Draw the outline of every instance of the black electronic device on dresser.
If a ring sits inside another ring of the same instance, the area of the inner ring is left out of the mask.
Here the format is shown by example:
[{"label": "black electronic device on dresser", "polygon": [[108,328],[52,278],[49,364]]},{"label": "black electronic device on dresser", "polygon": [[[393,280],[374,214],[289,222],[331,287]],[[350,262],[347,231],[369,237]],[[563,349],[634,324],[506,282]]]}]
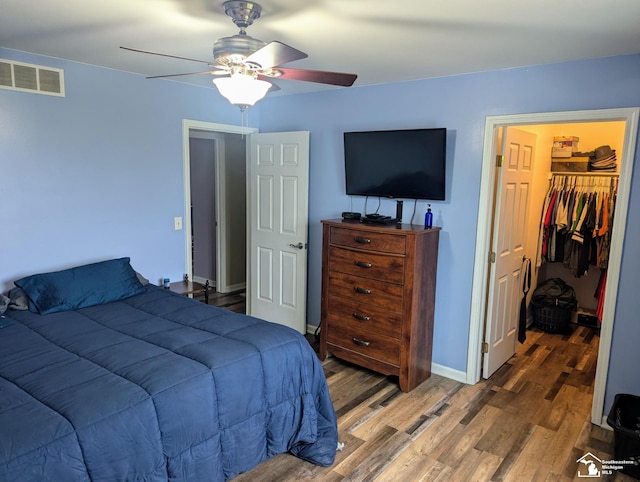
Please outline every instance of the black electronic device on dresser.
[{"label": "black electronic device on dresser", "polygon": [[367,214],[360,220],[364,223],[377,224],[393,224],[399,221],[395,218],[390,218],[392,217],[374,213],[370,214]]},{"label": "black electronic device on dresser", "polygon": [[344,211],[346,212],[342,212],[342,219],[345,220],[353,220],[353,221],[362,219],[361,218],[361,213],[355,212],[348,212]]}]

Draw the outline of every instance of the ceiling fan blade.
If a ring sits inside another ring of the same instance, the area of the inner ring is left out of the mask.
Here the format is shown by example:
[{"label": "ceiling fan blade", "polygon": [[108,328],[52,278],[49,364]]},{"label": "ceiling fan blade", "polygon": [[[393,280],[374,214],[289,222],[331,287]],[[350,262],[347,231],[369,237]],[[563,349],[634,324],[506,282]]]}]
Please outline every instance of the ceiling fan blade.
[{"label": "ceiling fan blade", "polygon": [[215,71],[209,70],[207,71],[192,72],[184,73],[170,74],[151,76],[147,76],[146,79],[163,78],[182,76],[191,75],[210,74],[213,75],[223,74],[227,74],[229,72],[223,71]]},{"label": "ceiling fan blade", "polygon": [[273,70],[277,73],[273,77],[280,79],[304,81],[311,82],[342,86],[351,86],[357,78],[356,74],[325,71],[297,69],[293,69],[277,67]]},{"label": "ceiling fan blade", "polygon": [[167,54],[150,51],[143,50],[126,47],[120,46],[121,49],[128,50],[134,52],[154,55],[190,61],[202,63],[209,65],[211,65],[211,62],[201,60],[178,56]]},{"label": "ceiling fan blade", "polygon": [[305,58],[309,56],[305,53],[278,41],[273,41],[254,52],[245,59],[245,63],[256,64],[263,70],[293,61]]}]

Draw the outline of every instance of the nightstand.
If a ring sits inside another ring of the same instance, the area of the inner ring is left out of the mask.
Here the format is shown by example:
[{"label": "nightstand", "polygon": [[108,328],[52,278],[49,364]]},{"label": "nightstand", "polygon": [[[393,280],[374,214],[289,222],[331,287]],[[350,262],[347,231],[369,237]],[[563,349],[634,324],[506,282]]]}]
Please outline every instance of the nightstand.
[{"label": "nightstand", "polygon": [[204,301],[207,305],[209,300],[209,289],[210,287],[208,279],[204,285],[200,283],[189,281],[187,277],[182,281],[174,282],[169,284],[169,290],[171,291],[185,296],[194,297],[194,295],[204,295]]}]

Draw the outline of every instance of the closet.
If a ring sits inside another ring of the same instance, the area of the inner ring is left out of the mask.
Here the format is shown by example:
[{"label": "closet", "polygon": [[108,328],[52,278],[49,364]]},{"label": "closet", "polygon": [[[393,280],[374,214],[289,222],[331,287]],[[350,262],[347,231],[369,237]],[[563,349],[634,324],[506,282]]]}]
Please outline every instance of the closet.
[{"label": "closet", "polygon": [[[495,263],[491,261],[502,235],[513,223],[509,217],[497,212],[496,197],[505,186],[501,155],[508,144],[504,139],[511,129],[535,133],[533,163],[525,207],[516,213],[525,215],[524,255],[533,261],[532,278],[527,300],[530,301],[538,281],[556,276],[566,279],[575,289],[580,307],[591,303],[592,309],[597,308],[597,301],[593,296],[599,280],[598,270],[590,270],[589,275],[577,278],[567,272],[562,263],[545,263],[538,269],[535,264],[542,208],[553,176],[551,167],[553,136],[579,136],[579,151],[589,151],[606,144],[616,151],[618,158],[618,186],[605,297],[603,320],[599,334],[593,330],[593,338],[598,340],[598,360],[593,391],[592,423],[605,426],[605,394],[609,373],[609,365],[618,292],[620,287],[623,245],[625,241],[627,217],[631,215],[629,203],[637,141],[639,108],[614,109],[492,116],[486,119],[477,233],[471,306],[470,341],[468,348],[467,380],[473,384],[481,378],[488,378],[517,351],[518,340],[514,338],[509,350],[498,351],[496,347],[506,346],[510,340],[505,339],[515,327],[508,326],[509,331],[495,331],[494,318],[488,315],[490,307],[496,304],[496,292],[492,284]],[[527,323],[533,323],[531,304],[529,303]],[[515,319],[518,323],[520,310],[515,308]],[[514,297],[519,308],[522,295]],[[580,332],[590,331],[580,326]],[[524,264],[520,253],[520,265]],[[486,362],[492,360],[491,366]]]},{"label": "closet", "polygon": [[[621,164],[624,160],[621,156],[624,140],[624,122],[603,122],[563,124],[539,126],[526,126],[525,129],[535,131],[538,137],[534,186],[535,193],[532,197],[527,252],[536,266],[531,297],[535,287],[547,279],[560,278],[575,289],[578,309],[573,318],[572,322],[599,328],[602,320],[602,306],[605,292],[608,258]],[[583,169],[579,172],[568,171],[551,156],[554,136],[574,136],[579,138],[578,152],[590,153],[603,146],[609,146],[615,154],[615,163],[608,165],[609,170],[590,170],[599,167],[589,165],[589,170]],[[531,310],[529,322],[533,321]]]}]

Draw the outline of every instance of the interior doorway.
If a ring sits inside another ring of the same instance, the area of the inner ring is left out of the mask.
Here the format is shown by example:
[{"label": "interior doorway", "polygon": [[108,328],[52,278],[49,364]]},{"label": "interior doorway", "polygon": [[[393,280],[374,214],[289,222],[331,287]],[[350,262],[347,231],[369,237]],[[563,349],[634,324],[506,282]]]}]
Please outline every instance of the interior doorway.
[{"label": "interior doorway", "polygon": [[[211,242],[207,240],[207,236],[202,236],[201,243],[211,243],[211,247],[203,246],[202,250],[211,249],[211,261],[204,260],[215,270],[215,283],[216,291],[226,293],[246,289],[246,135],[257,130],[243,127],[189,120],[183,120],[183,155],[185,206],[184,220],[185,242],[185,272],[192,280],[204,283],[206,280],[194,275],[194,234],[210,233]],[[201,160],[200,164],[210,164],[200,173],[208,177],[202,185],[212,187],[213,199],[210,192],[200,196],[194,196],[192,190],[192,167],[191,156],[195,153],[192,149],[193,138],[205,141],[205,149],[201,152],[213,154],[212,158]],[[195,197],[214,204],[204,216],[195,216],[191,206]],[[200,226],[193,225],[199,222],[204,224]]]},{"label": "interior doorway", "polygon": [[489,255],[492,247],[494,200],[493,195],[498,176],[495,171],[495,161],[502,129],[509,126],[544,125],[574,123],[619,121],[624,123],[624,142],[620,153],[621,164],[616,211],[611,244],[608,281],[604,304],[603,318],[592,408],[592,422],[602,426],[604,422],[603,410],[609,355],[613,325],[617,290],[628,205],[630,182],[632,173],[638,124],[638,114],[640,109],[616,109],[487,117],[483,163],[474,273],[467,373],[467,383],[476,383],[481,378],[482,343],[484,339],[484,324],[487,305],[487,288],[489,269]]},{"label": "interior doorway", "polygon": [[[193,271],[191,242],[192,222],[190,210],[191,198],[190,134],[195,131],[214,134],[226,134],[215,146],[225,146],[224,153],[218,148],[216,152],[216,235],[218,250],[217,266],[222,266],[233,252],[238,253],[242,264],[242,285],[235,284],[221,275],[217,277],[217,285],[225,281],[227,289],[244,289],[246,293],[246,313],[297,329],[303,334],[306,330],[306,307],[307,265],[309,132],[286,132],[258,134],[258,129],[188,120],[183,120],[183,159],[185,191],[185,272],[192,279]],[[231,169],[230,154],[235,160],[236,167],[241,166],[235,176],[243,186],[234,188],[229,186]],[[245,236],[240,240],[235,240],[230,236],[241,228]],[[260,245],[268,238],[277,242],[279,246]],[[268,305],[271,300],[270,307],[258,313],[258,304]],[[227,269],[227,275],[232,276],[231,270]]]},{"label": "interior doorway", "polygon": [[191,195],[188,207],[191,221],[191,231],[192,273],[190,277],[192,281],[218,289],[222,287],[217,283],[218,275],[218,254],[216,226],[217,220],[217,172],[219,143],[223,141],[221,134],[194,130],[190,130],[189,139],[190,179],[190,189]]}]

